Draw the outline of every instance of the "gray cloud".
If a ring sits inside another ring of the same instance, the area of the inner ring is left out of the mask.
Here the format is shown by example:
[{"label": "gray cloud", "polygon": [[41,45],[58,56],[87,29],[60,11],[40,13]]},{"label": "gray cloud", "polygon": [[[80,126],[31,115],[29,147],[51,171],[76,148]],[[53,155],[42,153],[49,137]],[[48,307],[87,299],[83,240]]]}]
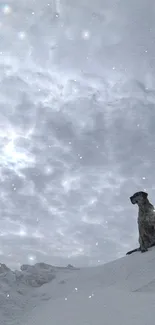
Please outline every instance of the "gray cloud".
[{"label": "gray cloud", "polygon": [[0,7],[0,35],[1,39],[0,62],[0,81],[1,85],[0,102],[0,172],[1,226],[0,230],[1,260],[14,267],[26,262],[43,261],[60,264],[72,262],[77,265],[92,265],[105,262],[123,255],[129,247],[137,245],[137,211],[130,205],[129,196],[138,189],[147,189],[153,202],[155,188],[153,184],[154,173],[154,100],[154,41],[155,27],[154,23],[153,0],[147,6],[145,1],[130,1],[130,7],[127,1],[97,1],[93,4],[89,1],[80,1],[74,5],[71,1],[36,2],[10,1]]}]

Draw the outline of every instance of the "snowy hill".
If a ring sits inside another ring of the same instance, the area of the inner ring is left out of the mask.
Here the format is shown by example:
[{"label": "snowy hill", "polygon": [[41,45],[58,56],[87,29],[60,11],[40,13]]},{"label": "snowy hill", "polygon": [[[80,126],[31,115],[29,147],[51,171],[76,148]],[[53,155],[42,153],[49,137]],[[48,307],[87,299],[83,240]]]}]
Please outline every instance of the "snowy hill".
[{"label": "snowy hill", "polygon": [[12,271],[4,265],[1,265],[0,284],[1,289],[0,298],[0,305],[1,325],[7,324],[38,325],[60,325],[64,324],[85,325],[99,325],[103,324],[110,325],[114,323],[121,324],[132,325],[154,325],[155,296],[155,249],[153,249],[144,254],[138,253],[120,259],[102,266],[94,267],[90,268],[76,269],[72,267],[54,267],[43,263],[39,263],[33,266],[23,265],[20,271]]}]

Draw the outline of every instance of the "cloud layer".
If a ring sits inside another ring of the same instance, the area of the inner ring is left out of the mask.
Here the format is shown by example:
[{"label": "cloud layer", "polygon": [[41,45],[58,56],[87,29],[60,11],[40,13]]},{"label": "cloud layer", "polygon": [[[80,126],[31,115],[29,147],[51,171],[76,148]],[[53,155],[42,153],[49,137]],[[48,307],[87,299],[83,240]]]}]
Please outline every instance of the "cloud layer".
[{"label": "cloud layer", "polygon": [[133,2],[121,1],[117,3],[113,1],[79,1],[75,4],[70,0],[49,2],[21,0],[0,4],[0,36],[1,40],[0,63],[0,124],[1,128],[0,137],[0,216],[0,248],[1,260],[14,268],[28,261],[33,263],[40,260],[52,263],[62,264],[71,262],[77,265],[92,265],[105,262],[123,255],[129,247],[137,245],[137,209],[130,205],[129,198],[136,190],[146,189],[149,193],[152,203],[155,189],[154,183],[155,135],[154,121],[155,115],[154,104],[155,100],[154,57],[154,37],[155,32],[153,0],[147,5],[145,1]]}]

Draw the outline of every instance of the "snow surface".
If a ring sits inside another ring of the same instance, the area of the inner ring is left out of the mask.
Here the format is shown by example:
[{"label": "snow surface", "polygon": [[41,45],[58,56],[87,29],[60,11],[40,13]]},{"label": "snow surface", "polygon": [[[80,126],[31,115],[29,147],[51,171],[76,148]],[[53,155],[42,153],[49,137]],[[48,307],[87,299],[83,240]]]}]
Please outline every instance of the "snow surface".
[{"label": "snow surface", "polygon": [[130,256],[126,256],[113,262],[100,266],[89,268],[78,269],[73,267],[56,267],[43,263],[38,263],[33,266],[23,265],[20,271],[12,271],[1,263],[0,284],[1,289],[0,298],[0,307],[1,325],[7,324],[38,325],[60,325],[64,324],[69,325],[95,325],[130,324],[153,325],[155,312],[155,249],[153,249],[144,254],[136,253]]}]

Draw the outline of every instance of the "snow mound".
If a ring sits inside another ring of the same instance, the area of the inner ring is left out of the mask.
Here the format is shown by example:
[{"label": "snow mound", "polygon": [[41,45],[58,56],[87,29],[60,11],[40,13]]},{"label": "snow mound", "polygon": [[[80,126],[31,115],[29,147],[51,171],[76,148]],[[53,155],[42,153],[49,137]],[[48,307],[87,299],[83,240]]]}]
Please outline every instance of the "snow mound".
[{"label": "snow mound", "polygon": [[47,285],[43,286],[50,298],[43,302],[33,310],[23,320],[22,325],[40,325],[44,324],[61,325],[65,324],[70,325],[88,324],[91,325],[111,325],[115,323],[119,324],[134,325],[154,325],[155,295],[155,249],[150,249],[145,255],[138,252],[102,266],[90,268],[84,268],[77,272],[71,272],[67,277],[63,274],[64,279],[63,286],[60,286],[60,281],[52,282]]},{"label": "snow mound", "polygon": [[4,264],[0,264],[0,307],[1,325],[40,325],[44,324],[61,325],[65,324],[70,325],[88,324],[91,325],[112,325],[113,323],[131,325],[154,325],[155,296],[155,247],[144,254],[138,252],[101,266],[89,268],[78,269],[69,264],[67,267],[56,267],[43,263],[38,263],[34,265],[22,265],[20,271],[12,271]]}]

